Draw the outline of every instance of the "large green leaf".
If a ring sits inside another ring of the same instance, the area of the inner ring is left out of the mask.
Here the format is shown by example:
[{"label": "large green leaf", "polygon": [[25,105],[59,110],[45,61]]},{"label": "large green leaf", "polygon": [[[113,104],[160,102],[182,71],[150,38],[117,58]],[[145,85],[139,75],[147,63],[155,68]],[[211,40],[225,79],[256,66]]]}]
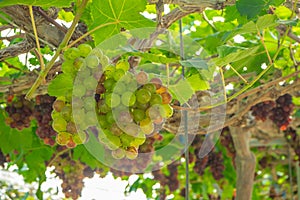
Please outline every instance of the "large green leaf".
[{"label": "large green leaf", "polygon": [[15,150],[21,151],[23,147],[24,148],[30,147],[32,143],[32,137],[33,133],[31,128],[27,128],[22,130],[23,131],[18,131],[17,129],[13,129],[6,125],[5,122],[5,117],[3,112],[5,111],[1,110],[0,111],[0,148],[3,153],[9,153]]},{"label": "large green leaf", "polygon": [[246,0],[239,0],[236,4],[237,9],[240,13],[241,15],[245,15],[249,18],[252,18],[259,14],[266,5],[266,2],[262,0],[250,0],[252,1]]},{"label": "large green leaf", "polygon": [[[149,27],[154,27],[156,23],[144,17],[139,13],[144,11],[146,7],[146,0],[93,0],[91,7],[91,11],[93,19],[93,23],[89,25],[90,30],[99,26],[104,26],[93,33],[96,45],[115,34],[120,33],[121,28],[124,28],[128,30],[136,28]],[[105,26],[105,24],[109,24]]]},{"label": "large green leaf", "polygon": [[74,0],[51,0],[53,1],[45,0],[6,0],[2,1],[0,0],[0,7],[2,7],[14,5],[18,4],[23,5],[31,5],[36,6],[49,7],[53,6],[54,7],[67,7],[71,5],[71,2],[74,2]]},{"label": "large green leaf", "polygon": [[72,91],[73,85],[73,80],[71,76],[72,75],[68,75],[64,73],[63,74],[59,74],[55,79],[51,81],[48,87],[48,94],[51,96],[64,96],[68,93]]}]

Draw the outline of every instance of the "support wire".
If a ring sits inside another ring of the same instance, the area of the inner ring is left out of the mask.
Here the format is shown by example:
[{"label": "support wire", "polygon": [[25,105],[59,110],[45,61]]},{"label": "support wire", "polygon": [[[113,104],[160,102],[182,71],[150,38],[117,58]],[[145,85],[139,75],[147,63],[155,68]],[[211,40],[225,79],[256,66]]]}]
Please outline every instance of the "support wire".
[{"label": "support wire", "polygon": [[[187,110],[183,110],[184,124],[184,131],[185,153],[185,172],[186,176],[185,195],[185,200],[189,200],[189,156],[188,137],[188,117]],[[181,60],[184,60],[184,49],[183,34],[182,25],[182,21],[180,18],[179,22],[180,40],[180,54]],[[184,79],[185,73],[185,68],[186,67],[182,66],[182,79]],[[184,103],[183,107],[187,107],[186,103]]]}]

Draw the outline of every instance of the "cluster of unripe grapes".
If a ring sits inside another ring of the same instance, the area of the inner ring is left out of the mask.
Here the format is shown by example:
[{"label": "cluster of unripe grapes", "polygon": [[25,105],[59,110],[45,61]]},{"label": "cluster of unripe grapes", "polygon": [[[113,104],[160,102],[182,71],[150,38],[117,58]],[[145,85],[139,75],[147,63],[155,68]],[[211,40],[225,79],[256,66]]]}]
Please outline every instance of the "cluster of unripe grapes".
[{"label": "cluster of unripe grapes", "polygon": [[97,103],[96,107],[98,119],[102,132],[98,134],[99,141],[105,145],[111,152],[112,156],[116,159],[121,159],[125,157],[129,159],[135,159],[138,155],[138,149],[145,141],[147,136],[155,133],[157,126],[162,124],[164,120],[172,116],[173,110],[170,104],[172,100],[172,96],[169,92],[167,87],[163,86],[161,79],[157,78],[153,78],[149,80],[148,74],[142,71],[137,73],[130,71],[130,66],[128,62],[124,60],[120,60],[116,65],[109,65],[105,67],[102,75],[100,76],[96,90],[95,99]]},{"label": "cluster of unripe grapes", "polygon": [[281,96],[275,101],[268,101],[262,102],[257,104],[251,108],[252,111],[252,115],[255,116],[256,120],[260,120],[264,121],[268,118],[272,120],[281,130],[286,130],[290,122],[291,121],[290,116],[294,108],[294,104],[292,102],[292,97],[290,94],[286,94]]},{"label": "cluster of unripe grapes", "polygon": [[[56,101],[53,103],[52,120],[53,118],[52,126],[54,130],[58,133],[56,137],[56,141],[58,144],[67,146],[69,148],[73,148],[77,145],[86,142],[88,134],[81,132],[77,130],[83,130],[77,128],[75,121],[84,120],[90,122],[95,118],[88,116],[94,106],[94,102],[92,96],[94,92],[92,88],[96,86],[97,82],[95,77],[91,77],[94,71],[99,65],[108,63],[108,58],[102,55],[101,51],[93,50],[91,46],[87,44],[80,44],[77,48],[73,47],[64,52],[64,62],[62,65],[62,69],[64,73],[72,74],[74,85],[76,77],[79,73],[85,78],[81,83],[76,82],[76,86],[74,86],[73,92],[69,92],[71,93],[64,96],[57,97]],[[78,115],[73,118],[73,105],[84,106],[84,109],[82,109],[83,115]],[[86,98],[82,97],[89,96]],[[80,123],[81,125],[84,123]]]}]

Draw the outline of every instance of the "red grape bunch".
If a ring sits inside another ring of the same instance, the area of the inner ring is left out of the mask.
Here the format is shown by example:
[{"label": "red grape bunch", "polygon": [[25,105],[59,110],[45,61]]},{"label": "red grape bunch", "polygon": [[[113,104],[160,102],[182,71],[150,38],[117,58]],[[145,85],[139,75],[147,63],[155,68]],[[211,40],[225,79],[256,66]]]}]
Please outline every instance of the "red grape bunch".
[{"label": "red grape bunch", "polygon": [[286,130],[291,120],[290,117],[294,107],[294,105],[292,102],[292,96],[288,94],[287,94],[280,96],[275,102],[273,101],[268,101],[262,102],[257,104],[251,108],[252,112],[252,114],[257,120],[261,120],[264,121],[268,118],[272,120],[281,130]]},{"label": "red grape bunch", "polygon": [[36,97],[36,104],[34,107],[33,115],[37,121],[38,125],[36,132],[37,136],[44,141],[45,144],[53,146],[55,144],[55,140],[54,138],[57,134],[55,130],[51,127],[52,119],[51,115],[52,109],[52,105],[55,100],[55,98],[48,95],[40,95]]},{"label": "red grape bunch", "polygon": [[30,123],[33,118],[33,113],[34,103],[27,100],[26,100],[24,96],[16,96],[12,101],[10,104],[9,102],[5,109],[9,116],[5,119],[6,124],[8,124],[11,128],[15,128],[19,130],[30,127]]}]

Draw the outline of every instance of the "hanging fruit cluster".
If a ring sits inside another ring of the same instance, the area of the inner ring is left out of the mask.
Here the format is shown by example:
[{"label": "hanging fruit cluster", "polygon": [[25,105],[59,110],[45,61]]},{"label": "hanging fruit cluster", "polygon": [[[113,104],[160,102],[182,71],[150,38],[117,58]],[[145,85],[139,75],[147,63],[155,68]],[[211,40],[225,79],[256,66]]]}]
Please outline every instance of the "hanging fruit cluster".
[{"label": "hanging fruit cluster", "polygon": [[76,87],[73,91],[68,94],[64,96],[57,97],[56,101],[53,103],[52,120],[53,118],[52,126],[54,130],[58,133],[56,138],[56,142],[61,145],[65,145],[69,148],[73,148],[77,145],[87,141],[87,134],[82,132],[78,132],[78,128],[75,123],[73,116],[72,104],[79,104],[84,107],[83,111],[83,115],[79,115],[78,118],[81,120],[90,120],[94,118],[86,116],[90,114],[89,108],[93,107],[94,102],[92,97],[83,102],[80,98],[86,95],[92,96],[93,92],[92,87],[96,85],[97,82],[95,78],[91,78],[92,73],[95,68],[101,64],[105,66],[108,62],[108,58],[103,56],[100,51],[94,51],[90,45],[86,44],[81,44],[77,48],[73,47],[68,49],[64,54],[64,62],[62,65],[62,70],[66,73],[72,75],[74,81],[78,73],[78,72],[85,73],[84,78],[81,83],[77,83]]},{"label": "hanging fruit cluster", "polygon": [[173,110],[170,104],[172,100],[172,96],[166,87],[162,85],[162,81],[158,78],[153,78],[149,80],[148,74],[142,71],[135,73],[130,70],[130,64],[126,61],[122,60],[115,65],[110,65],[104,68],[103,73],[99,79],[96,91],[95,99],[97,103],[96,109],[97,111],[98,121],[102,129],[98,136],[99,141],[105,145],[111,152],[112,156],[116,159],[121,159],[125,157],[129,159],[135,159],[138,155],[138,148],[145,142],[146,137],[154,133],[157,126],[162,124],[164,120],[172,116]]},{"label": "hanging fruit cluster", "polygon": [[89,138],[89,130],[99,128],[94,133],[98,141],[111,151],[111,155],[116,159],[128,158],[129,159],[134,159],[138,156],[139,148],[146,140],[146,137],[157,132],[159,128],[165,120],[173,115],[173,109],[170,105],[172,100],[172,96],[167,87],[164,86],[160,78],[149,78],[149,75],[143,71],[135,72],[126,59],[120,60],[114,64],[109,64],[109,59],[97,48],[92,49],[92,47],[86,44],[81,44],[77,48],[73,47],[64,52],[64,62],[62,66],[63,73],[71,74],[73,79],[73,91],[63,96],[59,96],[53,104],[52,116],[53,120],[52,127],[58,133],[56,139],[58,144],[73,148],[78,144],[86,142]]}]

